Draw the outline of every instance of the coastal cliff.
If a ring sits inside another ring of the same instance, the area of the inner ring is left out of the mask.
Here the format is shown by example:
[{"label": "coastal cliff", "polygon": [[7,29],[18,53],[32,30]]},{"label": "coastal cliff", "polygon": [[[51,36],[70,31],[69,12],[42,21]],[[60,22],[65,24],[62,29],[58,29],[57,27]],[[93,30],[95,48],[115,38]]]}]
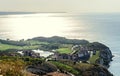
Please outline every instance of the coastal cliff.
[{"label": "coastal cliff", "polygon": [[65,63],[61,62],[57,61],[59,62],[51,61],[53,62],[49,61],[51,62],[45,62],[38,65],[32,65],[27,67],[26,70],[37,75],[43,76],[47,76],[49,75],[53,76],[58,75],[56,76],[61,76],[60,74],[61,72],[62,76],[114,76],[107,70],[108,69],[100,65],[94,64],[81,63],[81,64],[79,63],[72,65],[65,62],[63,62]]},{"label": "coastal cliff", "polygon": [[[14,65],[14,60],[17,60],[18,62],[22,62],[20,64],[22,68],[20,71],[18,70],[19,74],[23,74],[25,73],[20,72],[24,70],[26,71],[33,76],[39,75],[40,76],[55,76],[56,74],[59,76],[100,76],[113,76],[107,69],[109,66],[109,64],[112,60],[112,56],[113,58],[111,51],[109,47],[101,43],[97,42],[90,43],[89,41],[85,40],[73,39],[69,39],[62,37],[55,36],[53,37],[48,38],[42,37],[37,37],[32,39],[16,41],[8,40],[0,40],[0,52],[1,58],[0,56],[1,62],[7,62],[4,64],[1,63],[1,65],[7,66],[6,65],[10,65],[11,68],[13,66],[9,64],[7,64],[8,63],[12,62]],[[40,50],[52,52],[53,54],[47,57],[44,57],[40,55],[42,54],[37,52],[32,51],[36,49],[40,49]],[[5,69],[0,66],[2,71],[5,71],[0,73],[6,75],[10,72],[10,75],[12,71],[12,76],[16,76],[14,74],[15,69],[10,70]],[[15,68],[16,68],[19,66],[15,65]],[[21,55],[19,54],[22,53]]]},{"label": "coastal cliff", "polygon": [[99,56],[98,60],[97,58],[95,62],[98,64],[100,64],[108,68],[109,67],[109,63],[112,61],[112,57],[113,57],[112,53],[109,47],[103,44],[98,42],[95,42],[93,43],[90,44],[90,47],[91,45],[94,50],[98,50],[99,52]]},{"label": "coastal cliff", "polygon": [[106,49],[101,51],[100,52],[100,57],[97,61],[96,59],[96,63],[100,64],[104,66],[109,67],[109,64],[112,60],[113,55],[112,54],[110,50],[111,49]]}]

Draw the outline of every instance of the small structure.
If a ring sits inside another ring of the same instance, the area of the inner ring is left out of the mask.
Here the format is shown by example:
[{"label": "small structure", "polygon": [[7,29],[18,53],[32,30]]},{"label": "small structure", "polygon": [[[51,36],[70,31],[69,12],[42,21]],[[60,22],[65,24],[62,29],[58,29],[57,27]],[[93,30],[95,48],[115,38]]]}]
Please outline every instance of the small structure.
[{"label": "small structure", "polygon": [[40,56],[40,54],[39,53],[35,53],[35,52],[28,50],[26,50],[22,52],[24,56],[29,56],[35,58],[39,58]]}]

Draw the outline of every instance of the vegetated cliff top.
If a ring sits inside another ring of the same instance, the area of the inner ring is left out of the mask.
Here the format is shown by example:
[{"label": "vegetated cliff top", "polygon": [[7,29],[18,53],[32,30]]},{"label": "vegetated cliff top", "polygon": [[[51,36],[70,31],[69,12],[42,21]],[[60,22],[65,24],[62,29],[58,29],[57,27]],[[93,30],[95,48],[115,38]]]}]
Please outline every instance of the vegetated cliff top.
[{"label": "vegetated cliff top", "polygon": [[[11,39],[4,40],[0,39],[0,45],[1,43],[0,47],[1,45],[0,49],[1,47],[3,49],[1,49],[0,50],[4,49],[3,50],[11,49],[15,49],[20,48],[24,46],[26,47],[23,49],[28,49],[27,45],[28,46],[30,47],[30,49],[40,48],[36,45],[41,45],[48,48],[48,47],[57,46],[57,47],[61,45],[59,44],[65,44],[80,45],[85,45],[86,47],[93,48],[97,50],[98,48],[98,50],[109,48],[107,46],[101,43],[97,42],[90,43],[90,42],[86,40],[74,39],[68,39],[64,37],[55,36],[51,37],[37,37],[30,39],[26,40],[22,39],[18,41],[10,40]],[[2,47],[2,45],[4,47],[5,46],[9,47],[5,49],[3,48]],[[9,48],[10,47],[12,48]]]},{"label": "vegetated cliff top", "polygon": [[56,43],[69,44],[85,44],[90,43],[86,40],[82,40],[76,39],[68,39],[64,37],[54,36],[52,37],[36,37],[29,40],[34,40],[46,42],[52,43]]},{"label": "vegetated cliff top", "polygon": [[36,37],[31,39],[27,39],[29,40],[27,41],[32,40],[43,42],[54,43],[67,44],[80,45],[85,45],[85,46],[97,49],[105,49],[109,47],[99,42],[95,42],[91,43],[89,41],[82,39],[68,39],[64,37],[56,36],[52,36],[54,37]]}]

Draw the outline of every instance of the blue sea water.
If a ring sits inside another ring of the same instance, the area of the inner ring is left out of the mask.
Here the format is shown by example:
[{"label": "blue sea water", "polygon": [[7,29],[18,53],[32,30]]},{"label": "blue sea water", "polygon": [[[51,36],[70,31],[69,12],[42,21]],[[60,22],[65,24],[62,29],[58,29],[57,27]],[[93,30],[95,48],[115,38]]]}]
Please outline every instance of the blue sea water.
[{"label": "blue sea water", "polygon": [[4,15],[0,15],[0,38],[3,39],[7,39],[7,38],[16,40],[23,39],[23,38],[26,39],[39,36],[55,36],[53,35],[63,36],[69,38],[85,39],[90,41],[91,42],[97,41],[103,43],[109,47],[110,47],[111,50],[114,56],[113,60],[110,64],[110,66],[109,70],[116,76],[120,76],[120,71],[119,73],[120,67],[120,14],[116,13],[106,14],[77,14],[59,13],[40,13],[36,14],[16,14],[8,15],[10,14]]}]

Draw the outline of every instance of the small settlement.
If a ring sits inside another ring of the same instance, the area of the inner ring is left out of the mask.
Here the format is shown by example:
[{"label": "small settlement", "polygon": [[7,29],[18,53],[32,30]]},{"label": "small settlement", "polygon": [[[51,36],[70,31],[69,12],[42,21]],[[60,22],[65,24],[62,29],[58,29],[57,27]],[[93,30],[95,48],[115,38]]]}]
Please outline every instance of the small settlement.
[{"label": "small settlement", "polygon": [[[96,52],[97,51],[93,51],[93,50],[81,45],[76,45],[71,48],[72,52],[73,53],[67,54],[61,54],[57,52],[56,51],[52,57],[53,59],[58,60],[63,60],[63,59],[75,61],[75,62],[80,61],[85,61],[89,60],[90,56],[94,55]],[[88,52],[88,50],[89,50],[89,51]]]}]

